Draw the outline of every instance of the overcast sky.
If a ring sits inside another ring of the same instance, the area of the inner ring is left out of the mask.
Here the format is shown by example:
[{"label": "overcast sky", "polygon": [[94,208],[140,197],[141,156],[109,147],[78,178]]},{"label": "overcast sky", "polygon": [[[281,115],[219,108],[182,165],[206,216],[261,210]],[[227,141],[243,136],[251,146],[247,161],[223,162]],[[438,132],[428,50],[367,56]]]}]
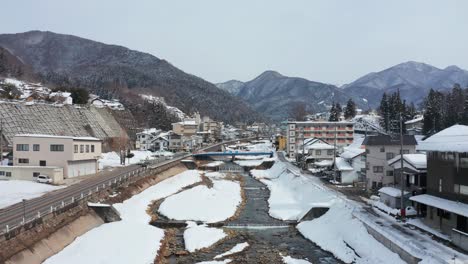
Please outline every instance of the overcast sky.
[{"label": "overcast sky", "polygon": [[232,79],[247,81],[269,69],[278,71],[284,75],[304,77],[311,80],[337,84],[347,83],[369,72],[381,70],[399,63],[411,60],[425,62],[441,68],[453,64],[468,69],[468,1],[462,0],[396,0],[388,1],[366,0],[281,1],[269,0],[190,0],[182,1],[174,0],[158,1],[85,0],[75,1],[53,0],[2,0],[0,33],[15,33],[37,29],[75,35],[111,44],[117,44],[148,53],[167,60],[184,71],[197,75],[212,82],[220,82]]}]

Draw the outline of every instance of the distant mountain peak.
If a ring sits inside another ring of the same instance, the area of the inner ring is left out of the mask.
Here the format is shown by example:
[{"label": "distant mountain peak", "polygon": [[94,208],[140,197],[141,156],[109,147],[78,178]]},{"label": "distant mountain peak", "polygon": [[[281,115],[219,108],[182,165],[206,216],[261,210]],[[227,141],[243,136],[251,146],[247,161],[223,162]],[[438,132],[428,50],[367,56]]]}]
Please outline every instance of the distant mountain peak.
[{"label": "distant mountain peak", "polygon": [[464,70],[455,65],[449,65],[451,66],[447,66],[444,70],[449,71],[464,71]]},{"label": "distant mountain peak", "polygon": [[408,62],[401,63],[395,66],[388,68],[390,69],[394,68],[405,69],[409,69],[421,71],[425,71],[435,69],[437,68],[433,66],[425,63],[413,61],[406,61]]},{"label": "distant mountain peak", "polygon": [[268,70],[264,72],[257,77],[258,78],[277,78],[284,77],[283,75],[276,71],[272,70]]}]

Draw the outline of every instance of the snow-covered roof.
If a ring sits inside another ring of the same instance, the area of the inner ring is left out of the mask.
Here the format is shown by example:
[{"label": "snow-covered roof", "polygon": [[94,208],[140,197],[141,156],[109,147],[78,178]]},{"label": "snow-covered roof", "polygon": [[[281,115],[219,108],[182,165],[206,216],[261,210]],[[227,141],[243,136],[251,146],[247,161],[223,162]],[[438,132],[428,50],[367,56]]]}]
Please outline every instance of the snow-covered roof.
[{"label": "snow-covered roof", "polygon": [[468,126],[462,125],[454,125],[433,135],[420,143],[416,150],[427,151],[453,152],[468,152]]},{"label": "snow-covered roof", "polygon": [[[417,169],[426,169],[427,167],[427,158],[426,154],[404,154],[403,157],[404,161],[405,161],[410,164]],[[400,161],[400,155],[399,155],[388,161],[388,164],[391,165],[399,161]]]},{"label": "snow-covered roof", "polygon": [[[383,193],[396,198],[399,197],[401,197],[401,190],[393,187],[383,187],[377,191],[380,193]],[[405,191],[404,194],[409,194],[409,192]]]},{"label": "snow-covered roof", "polygon": [[55,138],[68,139],[79,140],[100,141],[100,139],[93,137],[82,137],[64,136],[51,135],[43,134],[18,134],[14,136],[17,137],[32,137],[51,138]]},{"label": "snow-covered roof", "polygon": [[344,159],[340,157],[337,157],[335,161],[335,165],[338,170],[341,171],[350,171],[354,170],[352,166]]},{"label": "snow-covered roof", "polygon": [[414,119],[406,121],[405,124],[411,124],[423,121],[424,119],[424,118],[421,114],[420,116],[416,116]]},{"label": "snow-covered roof", "polygon": [[361,154],[365,153],[365,149],[357,148],[346,148],[346,149],[340,156],[345,159],[352,159],[356,157],[361,155]]},{"label": "snow-covered roof", "polygon": [[305,146],[305,150],[327,150],[334,149],[334,146],[329,144],[323,143],[313,143],[315,144]]},{"label": "snow-covered roof", "polygon": [[327,167],[332,165],[333,164],[333,160],[324,160],[316,162],[313,164],[319,167]]},{"label": "snow-covered roof", "polygon": [[463,216],[468,217],[468,204],[463,203],[450,200],[426,194],[421,194],[423,195],[418,195],[410,197],[410,200],[427,205],[441,209]]}]

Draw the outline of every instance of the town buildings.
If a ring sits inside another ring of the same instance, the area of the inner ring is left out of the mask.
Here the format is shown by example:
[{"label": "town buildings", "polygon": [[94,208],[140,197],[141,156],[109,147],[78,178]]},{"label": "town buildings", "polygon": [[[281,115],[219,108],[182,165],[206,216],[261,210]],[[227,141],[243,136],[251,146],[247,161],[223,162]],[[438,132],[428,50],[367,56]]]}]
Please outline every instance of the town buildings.
[{"label": "town buildings", "polygon": [[[362,182],[365,178],[366,170],[366,160],[365,149],[361,148],[347,148],[344,152],[340,154],[340,159],[337,163],[337,176],[336,181],[342,184],[350,184],[358,182]],[[351,167],[351,170],[348,168]]]},{"label": "town buildings", "polygon": [[468,176],[468,126],[459,125],[455,125],[433,135],[422,142],[418,150],[427,152],[427,189],[426,193],[410,197],[410,200],[417,203],[418,212],[424,217],[423,222],[431,227],[439,230],[450,237],[454,244],[468,251]]},{"label": "town buildings", "polygon": [[[396,184],[396,176],[392,167],[388,165],[388,161],[394,158],[395,156],[400,154],[400,138],[393,138],[387,135],[378,135],[374,136],[369,136],[365,138],[362,144],[364,146],[366,153],[366,183],[367,189],[377,190],[384,186],[387,186]],[[403,138],[403,154],[412,154],[416,152],[416,147],[417,143],[415,137],[411,135],[405,135]]]},{"label": "town buildings", "polygon": [[353,122],[333,122],[321,121],[317,122],[313,121],[305,121],[301,122],[297,121],[293,121],[288,123],[287,128],[287,155],[291,158],[296,158],[298,151],[298,147],[304,139],[315,138],[323,140],[326,143],[334,145],[336,141],[337,148],[340,149],[352,143],[354,136]]},{"label": "town buildings", "polygon": [[136,149],[142,150],[159,151],[163,151],[169,149],[169,132],[163,132],[160,130],[153,128],[149,129],[146,129],[141,132],[136,133]]}]

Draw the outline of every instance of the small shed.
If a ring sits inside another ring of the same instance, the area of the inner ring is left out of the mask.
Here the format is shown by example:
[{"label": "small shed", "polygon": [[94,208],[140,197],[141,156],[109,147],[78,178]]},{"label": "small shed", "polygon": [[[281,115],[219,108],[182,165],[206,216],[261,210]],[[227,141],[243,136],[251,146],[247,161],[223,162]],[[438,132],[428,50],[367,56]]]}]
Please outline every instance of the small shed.
[{"label": "small shed", "polygon": [[[389,207],[398,209],[402,208],[400,206],[401,194],[401,190],[393,187],[382,187],[382,188],[378,190],[380,197],[380,202],[381,202]],[[404,194],[405,198],[409,198],[410,194],[409,192],[405,191]],[[405,200],[408,201],[408,199]]]}]

